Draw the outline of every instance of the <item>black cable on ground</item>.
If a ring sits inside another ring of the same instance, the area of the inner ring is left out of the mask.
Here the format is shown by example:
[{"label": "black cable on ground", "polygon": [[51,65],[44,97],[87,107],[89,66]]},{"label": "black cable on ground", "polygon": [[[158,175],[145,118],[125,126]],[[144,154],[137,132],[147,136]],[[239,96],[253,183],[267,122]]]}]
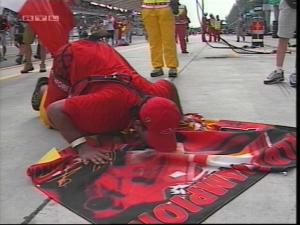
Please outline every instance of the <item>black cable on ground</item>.
[{"label": "black cable on ground", "polygon": [[48,198],[44,200],[40,206],[36,209],[29,215],[25,217],[24,216],[24,221],[20,224],[29,224],[36,215],[52,200]]},{"label": "black cable on ground", "polygon": [[[274,54],[278,51],[275,49],[270,52],[263,52],[257,51],[246,49],[244,48],[246,47],[238,47],[231,44],[226,41],[225,39],[221,38],[221,40],[230,46],[235,49],[239,49],[245,51],[251,52],[255,54],[255,53],[258,54]],[[286,53],[290,53],[291,55],[291,51],[286,51]],[[238,53],[241,54],[248,54],[246,53]]]},{"label": "black cable on ground", "polygon": [[[239,54],[272,54],[276,53],[276,51],[266,52],[257,51],[246,49],[245,47],[241,47],[235,46],[231,44],[224,39],[220,37],[220,39],[229,47],[219,47],[213,46],[208,42],[205,43],[212,48],[223,49],[230,49],[235,52]],[[196,0],[197,10],[197,14],[200,25],[202,26],[202,22],[200,18],[199,8],[201,11],[203,15],[204,13],[204,12],[203,8],[199,2],[200,1]],[[237,51],[236,49],[240,50],[242,51]]]},{"label": "black cable on ground", "polygon": [[[224,43],[228,45],[231,49],[232,50],[237,53],[240,54],[274,54],[274,51],[265,52],[257,51],[252,50],[244,48],[245,47],[241,47],[235,46],[226,41],[225,39],[221,38],[220,38]],[[236,50],[236,49],[244,51],[245,52],[240,52]]]}]

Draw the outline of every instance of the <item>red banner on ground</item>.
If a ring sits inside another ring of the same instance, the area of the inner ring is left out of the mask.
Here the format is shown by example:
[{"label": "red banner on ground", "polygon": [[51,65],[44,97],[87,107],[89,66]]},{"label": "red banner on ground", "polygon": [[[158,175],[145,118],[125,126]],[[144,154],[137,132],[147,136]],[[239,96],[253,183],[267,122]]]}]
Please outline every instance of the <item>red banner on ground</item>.
[{"label": "red banner on ground", "polygon": [[78,160],[78,156],[71,148],[60,151],[60,158],[50,162],[30,166],[27,171],[34,184],[51,198],[65,206],[93,223],[107,224],[124,223],[143,223],[147,224],[170,223],[199,223],[262,178],[269,172],[285,171],[296,166],[296,128],[225,120],[217,121],[205,120],[201,116],[193,115],[187,115],[192,122],[183,125],[178,131],[178,148],[176,153],[158,153],[151,149],[138,149],[130,143],[118,143],[110,154],[114,161],[108,165],[84,165]]}]

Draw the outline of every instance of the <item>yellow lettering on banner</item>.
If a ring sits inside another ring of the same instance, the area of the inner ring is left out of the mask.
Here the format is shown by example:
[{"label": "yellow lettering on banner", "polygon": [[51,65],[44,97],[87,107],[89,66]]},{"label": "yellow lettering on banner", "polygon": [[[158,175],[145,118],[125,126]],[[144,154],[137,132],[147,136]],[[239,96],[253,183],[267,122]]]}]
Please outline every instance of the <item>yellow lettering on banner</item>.
[{"label": "yellow lettering on banner", "polygon": [[74,169],[70,171],[64,173],[61,178],[57,181],[58,185],[58,187],[64,187],[68,184],[72,182],[72,179],[70,178],[69,177],[73,174],[75,173],[82,168],[81,166],[79,167]]}]

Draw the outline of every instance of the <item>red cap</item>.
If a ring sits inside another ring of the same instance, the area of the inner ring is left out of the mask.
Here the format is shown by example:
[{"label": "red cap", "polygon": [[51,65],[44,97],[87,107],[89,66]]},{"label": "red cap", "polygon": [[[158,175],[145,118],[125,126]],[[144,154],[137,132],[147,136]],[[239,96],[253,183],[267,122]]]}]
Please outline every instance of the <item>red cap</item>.
[{"label": "red cap", "polygon": [[172,101],[168,99],[160,97],[153,97],[146,102],[141,108],[139,115],[141,121],[146,128],[146,137],[148,144],[156,150],[162,152],[169,152],[176,151],[177,142],[175,129],[178,127],[181,116],[180,112],[176,104]]}]

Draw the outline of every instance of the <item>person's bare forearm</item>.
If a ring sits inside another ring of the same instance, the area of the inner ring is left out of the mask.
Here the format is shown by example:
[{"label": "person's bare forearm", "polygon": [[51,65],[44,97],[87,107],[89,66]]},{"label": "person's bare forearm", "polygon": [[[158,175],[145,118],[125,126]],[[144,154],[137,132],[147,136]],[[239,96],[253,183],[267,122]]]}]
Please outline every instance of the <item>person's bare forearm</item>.
[{"label": "person's bare forearm", "polygon": [[[63,110],[65,100],[60,100],[53,103],[48,106],[47,111],[48,117],[51,123],[57,129],[65,139],[65,140],[71,144],[73,142],[77,139],[86,136],[87,134],[82,133],[75,125],[71,119]],[[74,149],[78,152],[85,165],[90,161],[96,164],[104,164],[111,161],[112,159],[102,151],[101,152],[99,147],[95,147],[91,146],[85,142],[81,143],[77,143],[76,146],[72,147]]]},{"label": "person's bare forearm", "polygon": [[66,140],[66,141],[70,143],[75,140],[86,135],[79,131],[79,130],[75,125],[69,116],[63,111],[64,101],[65,100],[60,100],[56,102],[55,102],[48,106],[47,111],[48,116],[51,124],[53,125],[55,129],[59,130],[61,134]]}]

